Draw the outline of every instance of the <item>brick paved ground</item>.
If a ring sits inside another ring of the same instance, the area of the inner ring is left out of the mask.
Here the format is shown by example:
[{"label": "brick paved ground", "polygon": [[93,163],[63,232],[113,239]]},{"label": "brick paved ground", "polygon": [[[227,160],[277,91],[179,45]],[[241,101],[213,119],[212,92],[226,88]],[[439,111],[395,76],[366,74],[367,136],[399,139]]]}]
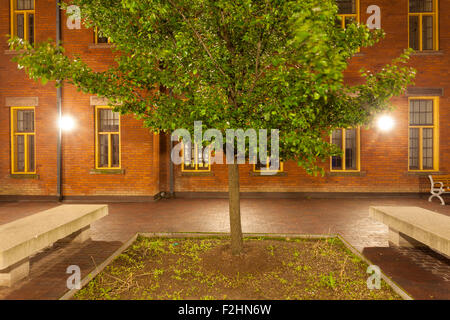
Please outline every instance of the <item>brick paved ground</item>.
[{"label": "brick paved ground", "polygon": [[[311,234],[339,233],[354,246],[385,271],[399,284],[416,297],[421,299],[440,298],[450,299],[450,260],[432,252],[413,249],[388,248],[387,227],[380,223],[372,220],[368,216],[368,208],[372,205],[419,206],[450,216],[450,206],[444,206],[421,199],[395,198],[375,199],[243,199],[241,204],[243,232],[270,233],[288,233]],[[225,232],[229,231],[228,220],[228,204],[226,199],[178,199],[161,201],[153,203],[109,203],[110,215],[92,225],[93,236],[91,240],[83,244],[75,244],[62,241],[31,258],[31,276],[11,288],[0,288],[0,299],[56,299],[63,295],[66,290],[65,283],[68,275],[64,272],[69,265],[79,265],[84,276],[103,261],[133,235],[137,232],[174,232],[178,231],[201,232]],[[57,205],[56,203],[39,203],[17,202],[15,203],[0,203],[0,225]]]}]

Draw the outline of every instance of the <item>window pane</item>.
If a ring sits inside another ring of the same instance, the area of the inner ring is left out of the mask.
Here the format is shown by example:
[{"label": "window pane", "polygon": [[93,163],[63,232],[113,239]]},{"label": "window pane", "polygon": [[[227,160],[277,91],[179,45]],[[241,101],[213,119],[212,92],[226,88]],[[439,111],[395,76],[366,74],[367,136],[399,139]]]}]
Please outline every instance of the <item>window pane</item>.
[{"label": "window pane", "polygon": [[34,1],[32,0],[17,0],[17,2],[16,6],[17,10],[33,10],[34,8]]},{"label": "window pane", "polygon": [[434,121],[433,120],[433,100],[427,99],[429,100],[410,100],[410,125],[433,125]]},{"label": "window pane", "polygon": [[111,167],[120,167],[120,151],[119,153],[120,148],[119,144],[120,144],[119,140],[119,135],[117,134],[113,134],[112,136],[111,134],[112,152]]},{"label": "window pane", "polygon": [[341,14],[356,14],[356,0],[336,0],[339,10],[338,8],[338,13]]},{"label": "window pane", "polygon": [[410,3],[410,7],[409,9],[411,13],[428,12],[433,12],[433,0],[410,0],[409,3]]},{"label": "window pane", "polygon": [[409,19],[409,36],[410,48],[411,48],[415,50],[420,50],[419,41],[420,41],[419,28],[419,17],[417,16],[410,16]]},{"label": "window pane", "polygon": [[346,148],[345,153],[346,169],[349,170],[357,170],[357,138],[356,129],[352,129],[350,130],[346,130]]},{"label": "window pane", "polygon": [[14,159],[15,157],[15,172],[24,172],[25,170],[25,142],[24,137],[23,135],[19,135],[14,138],[15,144],[14,148],[15,152]]},{"label": "window pane", "polygon": [[419,169],[419,130],[421,129],[415,128],[410,128],[409,147],[409,165],[410,169],[417,170]]},{"label": "window pane", "polygon": [[16,132],[34,132],[34,111],[32,110],[17,110],[16,117],[17,120],[16,125]]},{"label": "window pane", "polygon": [[108,43],[108,38],[106,37],[102,37],[98,36],[97,39],[97,43]]},{"label": "window pane", "polygon": [[18,38],[24,39],[25,35],[24,28],[24,14],[17,14],[16,17],[16,34]]},{"label": "window pane", "polygon": [[34,15],[32,14],[28,14],[28,40],[30,44],[33,44],[34,42]]},{"label": "window pane", "polygon": [[[342,131],[340,128],[339,130],[335,130],[332,135],[332,143],[339,147],[341,150],[342,148]],[[343,169],[342,158],[343,157],[337,156],[333,156],[332,159],[332,169],[335,170],[341,170]]]},{"label": "window pane", "polygon": [[262,171],[267,170],[268,165],[270,164],[270,160],[265,162],[265,164],[262,163],[258,157],[257,163],[255,165],[255,171]]},{"label": "window pane", "polygon": [[114,112],[110,109],[99,109],[98,111],[99,123],[99,131],[102,132],[118,132],[119,128],[120,114],[116,112]]},{"label": "window pane", "polygon": [[195,152],[195,150],[194,143],[185,143],[183,146],[183,152],[184,166],[184,170],[195,170],[195,159],[193,159]]},{"label": "window pane", "polygon": [[354,17],[346,17],[345,20],[345,26],[346,28],[353,23],[356,23],[356,18]]},{"label": "window pane", "polygon": [[109,154],[108,142],[109,138],[107,134],[101,134],[100,136],[99,134],[99,139],[98,144],[99,142],[98,150],[99,154],[98,155],[99,167],[108,167],[108,152]]},{"label": "window pane", "polygon": [[337,16],[335,21],[335,25],[337,28],[341,28],[343,27],[342,24],[342,18],[341,16]]},{"label": "window pane", "polygon": [[35,170],[35,136],[33,135],[29,135],[28,138],[28,171],[30,172],[34,172]]},{"label": "window pane", "polygon": [[433,129],[429,128],[424,128],[423,131],[423,169],[433,169]]},{"label": "window pane", "polygon": [[433,50],[433,40],[434,36],[433,27],[433,17],[429,16],[423,16],[422,19],[422,32],[423,46],[423,50]]}]

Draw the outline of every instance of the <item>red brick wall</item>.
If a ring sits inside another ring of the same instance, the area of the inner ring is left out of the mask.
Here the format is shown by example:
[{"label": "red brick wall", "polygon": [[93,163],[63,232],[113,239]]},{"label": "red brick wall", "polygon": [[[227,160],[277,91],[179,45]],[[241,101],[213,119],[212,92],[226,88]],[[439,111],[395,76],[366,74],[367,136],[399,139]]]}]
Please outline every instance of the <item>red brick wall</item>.
[{"label": "red brick wall", "polygon": [[[0,160],[0,195],[56,195],[56,151],[57,145],[56,90],[53,83],[43,86],[27,79],[25,73],[9,60],[13,55],[5,53],[8,48],[5,42],[1,40],[0,49],[0,80]],[[121,117],[121,130],[122,168],[125,174],[90,174],[95,167],[95,137],[94,106],[90,106],[90,96],[79,92],[72,85],[63,85],[62,104],[63,114],[70,115],[75,119],[76,127],[72,132],[63,133],[63,192],[65,196],[112,195],[141,196],[153,196],[159,192],[159,140],[147,129],[143,128],[142,122],[129,115]],[[5,97],[22,97],[31,96],[39,97],[39,104],[36,108],[36,159],[38,179],[11,179],[10,174],[10,137],[9,108],[5,106]],[[109,48],[92,48],[94,31],[85,29],[77,30],[69,30],[66,26],[66,18],[62,17],[62,36],[67,55],[79,54],[95,70],[104,70],[114,61]],[[36,41],[42,41],[55,37],[55,22],[56,2],[48,0],[36,1]],[[9,34],[9,0],[0,0],[0,34]]]},{"label": "red brick wall", "polygon": [[[416,192],[429,190],[426,175],[408,174],[408,97],[393,98],[392,103],[396,108],[392,115],[396,122],[395,129],[388,133],[382,133],[375,127],[361,130],[361,168],[362,176],[339,176],[311,177],[293,162],[285,163],[285,176],[260,177],[251,175],[252,165],[240,167],[241,190],[245,192],[392,192]],[[361,0],[361,23],[365,23],[369,15],[365,13],[368,6],[375,4],[381,8],[381,25],[387,36],[380,43],[371,48],[363,48],[360,54],[353,58],[346,74],[349,83],[357,83],[360,79],[358,71],[363,67],[376,71],[402,53],[408,46],[408,0]],[[450,89],[449,67],[450,63],[449,49],[450,43],[450,1],[440,1],[440,55],[415,55],[410,63],[418,72],[415,82],[416,87],[433,87],[444,88],[444,96],[440,98],[440,172],[450,172],[450,99],[446,94]],[[176,168],[175,190],[179,192],[194,191],[227,192],[227,170],[225,165],[212,165],[212,176],[193,177],[182,175],[180,168]],[[329,172],[330,163],[325,163],[324,167]]]},{"label": "red brick wall", "polygon": [[[9,60],[14,56],[9,54],[5,35],[10,33],[10,9],[9,0],[0,0],[0,32],[1,36],[0,45],[0,149],[0,194],[25,195],[56,195],[56,111],[56,91],[53,83],[48,83],[46,86],[30,81],[22,70],[18,70],[17,65]],[[45,150],[45,152],[36,152],[36,166],[40,179],[10,179],[10,108],[5,106],[5,97],[30,97],[28,96],[39,97],[39,104],[36,108],[36,132],[40,132],[36,136],[36,144],[40,150]],[[39,31],[36,35],[36,41],[42,41],[50,37],[55,38],[55,10],[54,1],[36,1],[36,27]]]},{"label": "red brick wall", "polygon": [[[56,195],[56,90],[51,82],[45,86],[28,80],[24,72],[11,62],[5,41],[0,42],[0,195]],[[123,196],[152,196],[160,191],[169,191],[169,142],[166,136],[157,137],[142,127],[142,123],[131,116],[123,116],[121,120],[122,167],[125,174],[91,174],[94,165],[94,106],[90,106],[90,96],[76,91],[70,84],[63,87],[63,113],[72,115],[76,121],[76,129],[70,133],[64,133],[63,144],[63,191],[66,196],[118,195]],[[426,189],[426,177],[408,174],[408,108],[407,97],[398,97],[391,101],[397,108],[393,113],[396,123],[395,129],[389,133],[380,133],[377,128],[361,129],[361,176],[338,176],[312,177],[292,162],[285,163],[286,175],[263,177],[251,175],[252,165],[241,166],[241,189],[245,192],[414,192]],[[440,98],[440,171],[448,173],[450,156],[450,117],[449,98],[446,94],[450,87],[449,67],[450,23],[450,1],[440,1],[440,54],[414,56],[411,63],[418,71],[415,87],[444,87],[444,96]],[[361,0],[361,22],[365,22],[368,16],[365,12],[369,5],[375,4],[381,7],[382,27],[387,33],[387,37],[373,48],[361,50],[361,54],[354,57],[346,75],[347,80],[353,84],[359,81],[358,70],[363,66],[375,71],[399,55],[408,45],[407,22],[407,0]],[[39,104],[36,108],[36,159],[38,179],[14,179],[10,177],[10,137],[9,108],[5,106],[5,97],[39,97]],[[96,70],[104,70],[114,61],[109,48],[93,47],[93,30],[68,30],[64,16],[62,22],[63,30],[62,34],[67,54],[77,53]],[[225,165],[213,165],[211,176],[194,177],[182,175],[180,167],[175,165],[175,192],[200,191],[223,192],[227,190],[227,170]],[[55,37],[55,0],[38,0],[36,4],[36,40],[41,41]],[[9,34],[9,0],[0,0],[0,34]],[[324,167],[329,170],[329,163],[325,163]]]}]

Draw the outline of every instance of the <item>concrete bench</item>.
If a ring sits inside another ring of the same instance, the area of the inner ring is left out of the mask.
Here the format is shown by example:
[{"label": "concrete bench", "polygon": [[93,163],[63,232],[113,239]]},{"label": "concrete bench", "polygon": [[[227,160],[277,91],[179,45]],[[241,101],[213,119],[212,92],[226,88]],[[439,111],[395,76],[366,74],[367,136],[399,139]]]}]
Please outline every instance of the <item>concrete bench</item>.
[{"label": "concrete bench", "polygon": [[370,217],[383,223],[389,227],[389,241],[398,246],[427,246],[447,256],[450,256],[450,217],[428,210],[418,207],[370,207]]},{"label": "concrete bench", "polygon": [[430,183],[431,183],[431,187],[430,191],[431,195],[428,199],[430,203],[434,197],[436,197],[440,200],[442,205],[445,205],[445,201],[442,197],[443,194],[450,193],[450,175],[429,175]]},{"label": "concrete bench", "polygon": [[84,242],[90,238],[90,224],[100,219],[108,214],[108,205],[61,205],[0,226],[0,286],[10,286],[16,282],[28,276],[29,272],[29,257],[51,245],[57,241],[72,235],[75,242]]}]

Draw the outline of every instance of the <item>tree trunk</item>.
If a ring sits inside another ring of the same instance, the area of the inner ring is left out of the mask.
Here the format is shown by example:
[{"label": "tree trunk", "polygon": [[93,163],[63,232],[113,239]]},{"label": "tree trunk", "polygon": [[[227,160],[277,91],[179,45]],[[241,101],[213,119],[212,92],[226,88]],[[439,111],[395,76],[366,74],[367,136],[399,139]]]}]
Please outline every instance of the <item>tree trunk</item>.
[{"label": "tree trunk", "polygon": [[240,198],[239,175],[239,169],[238,164],[228,164],[229,195],[229,212],[230,220],[231,242],[232,255],[241,255],[243,248],[243,238],[241,225],[240,206]]}]

